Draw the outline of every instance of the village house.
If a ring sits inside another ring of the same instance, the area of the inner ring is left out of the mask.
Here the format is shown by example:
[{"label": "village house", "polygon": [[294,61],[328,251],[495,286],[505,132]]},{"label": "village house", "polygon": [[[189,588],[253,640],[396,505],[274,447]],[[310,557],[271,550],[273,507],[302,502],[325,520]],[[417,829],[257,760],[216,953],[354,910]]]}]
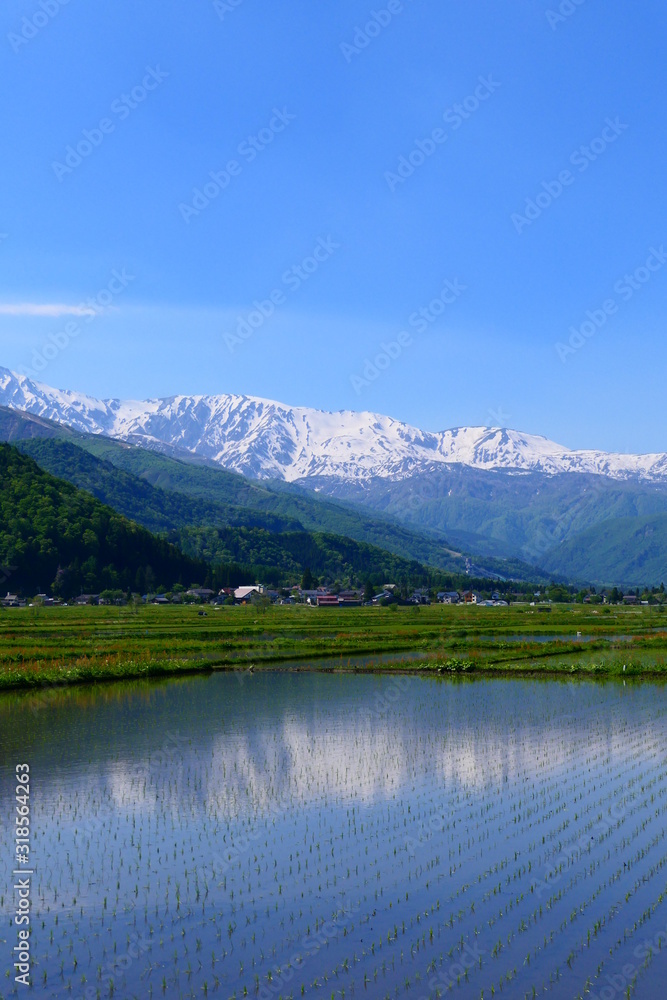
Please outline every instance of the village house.
[{"label": "village house", "polygon": [[304,603],[316,606],[319,597],[330,596],[329,590],[325,587],[318,587],[320,588],[307,590],[300,588],[298,590],[299,599]]},{"label": "village house", "polygon": [[12,607],[25,607],[25,601],[20,600],[18,596],[14,594],[11,594],[8,592],[5,598],[2,599],[2,606],[7,608]]},{"label": "village house", "polygon": [[259,600],[262,596],[260,587],[256,585],[254,586],[245,586],[234,589],[234,598],[237,603],[242,604],[252,604]]},{"label": "village house", "polygon": [[352,590],[345,591],[341,591],[338,596],[339,602],[341,607],[358,607],[362,606],[363,596],[360,592]]},{"label": "village house", "polygon": [[219,590],[218,595],[215,601],[216,604],[224,604],[228,600],[234,600],[235,588],[226,587]]},{"label": "village house", "polygon": [[41,594],[36,595],[36,601],[40,603],[45,607],[51,607],[56,606],[60,604],[60,599],[54,598],[49,596],[45,594]]},{"label": "village house", "polygon": [[316,599],[316,603],[318,607],[333,607],[346,608],[359,607],[363,604],[359,593],[355,591],[344,591],[338,594],[328,593],[318,595]]},{"label": "village house", "polygon": [[374,596],[372,600],[372,605],[379,605],[382,600],[389,600],[394,598],[394,593],[389,590],[383,590],[383,591]]},{"label": "village house", "polygon": [[441,592],[437,594],[437,599],[439,603],[446,604],[458,604],[460,601],[460,596],[458,592]]},{"label": "village house", "polygon": [[80,606],[87,605],[97,605],[99,601],[99,594],[80,594],[76,599],[75,603]]},{"label": "village house", "polygon": [[187,595],[203,601],[209,601],[215,596],[215,592],[207,588],[192,588],[187,591]]}]

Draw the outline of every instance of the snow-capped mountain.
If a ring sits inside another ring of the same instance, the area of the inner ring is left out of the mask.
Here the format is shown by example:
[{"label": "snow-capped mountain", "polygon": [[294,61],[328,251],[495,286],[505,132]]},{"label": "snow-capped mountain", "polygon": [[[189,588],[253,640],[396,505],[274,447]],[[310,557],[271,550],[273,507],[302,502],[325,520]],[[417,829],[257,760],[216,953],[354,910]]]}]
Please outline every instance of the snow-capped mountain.
[{"label": "snow-capped mountain", "polygon": [[594,451],[572,451],[545,438],[499,428],[459,428],[436,433],[425,432],[386,416],[365,412],[342,411],[335,413],[285,405],[260,398],[228,394],[213,396],[178,396],[140,401],[100,400],[78,392],[54,389],[0,367],[0,404],[47,418],[79,431],[118,438],[150,448],[178,448],[250,477],[281,479],[289,482],[321,476],[356,483],[376,478],[401,479],[440,465],[457,464],[483,470],[497,469],[557,473],[593,473],[617,479],[667,480],[667,455],[620,455]]}]

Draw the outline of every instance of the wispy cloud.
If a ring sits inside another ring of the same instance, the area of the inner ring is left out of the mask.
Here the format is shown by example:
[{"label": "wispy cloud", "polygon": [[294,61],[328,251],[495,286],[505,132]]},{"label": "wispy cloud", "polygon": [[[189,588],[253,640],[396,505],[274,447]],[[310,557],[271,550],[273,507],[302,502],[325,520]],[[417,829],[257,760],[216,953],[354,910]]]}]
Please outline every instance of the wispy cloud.
[{"label": "wispy cloud", "polygon": [[75,316],[84,316],[95,315],[95,310],[90,307],[82,305],[72,305],[57,303],[40,304],[36,303],[0,303],[0,315],[18,316],[57,317],[70,315]]}]

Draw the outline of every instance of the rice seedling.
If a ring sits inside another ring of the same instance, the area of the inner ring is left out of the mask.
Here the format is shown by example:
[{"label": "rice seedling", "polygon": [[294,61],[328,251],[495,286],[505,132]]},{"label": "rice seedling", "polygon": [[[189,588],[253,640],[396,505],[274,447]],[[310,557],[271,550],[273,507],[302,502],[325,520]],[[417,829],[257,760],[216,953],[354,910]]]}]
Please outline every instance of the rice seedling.
[{"label": "rice seedling", "polygon": [[[56,693],[47,711],[34,715],[26,698],[0,696],[1,759],[12,761],[30,731],[36,885],[34,917],[35,965],[44,997],[147,996],[355,996],[459,997],[534,996],[546,987],[554,997],[576,997],[624,978],[623,990],[658,981],[667,889],[667,706],[657,683],[627,686],[586,682],[279,673],[256,673],[241,686],[232,674],[101,687],[80,698],[73,690]],[[2,846],[7,849],[13,799],[2,785]],[[0,912],[12,913],[11,891],[2,893]]]}]

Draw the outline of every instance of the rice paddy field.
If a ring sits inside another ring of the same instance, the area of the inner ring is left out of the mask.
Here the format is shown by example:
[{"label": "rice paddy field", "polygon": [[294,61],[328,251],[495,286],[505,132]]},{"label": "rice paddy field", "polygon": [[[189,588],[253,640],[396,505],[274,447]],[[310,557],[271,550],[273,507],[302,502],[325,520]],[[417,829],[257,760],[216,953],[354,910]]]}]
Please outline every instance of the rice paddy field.
[{"label": "rice paddy field", "polygon": [[[589,609],[405,609],[333,613],[308,609],[225,609],[202,618],[195,609],[83,609],[15,611],[2,617],[0,662],[6,685],[0,696],[0,1000],[30,992],[47,998],[242,998],[476,998],[663,998],[667,979],[667,704],[662,676],[664,642],[660,612],[643,607],[596,615]],[[15,945],[29,911],[29,983],[16,982]],[[17,861],[16,822],[29,840],[29,869]],[[30,873],[29,903],[20,902],[17,869]],[[122,678],[131,663],[145,676]]]},{"label": "rice paddy field", "polygon": [[363,668],[397,669],[403,656],[413,669],[545,674],[551,672],[611,675],[667,675],[667,613],[660,607],[523,606],[494,608],[437,605],[409,608],[318,609],[307,607],[244,608],[142,607],[25,608],[0,611],[0,689],[133,677],[181,674],[194,671],[260,669],[278,664],[320,668],[325,658],[329,669],[356,669],[357,657],[363,657]]},{"label": "rice paddy field", "polygon": [[[667,929],[667,705],[660,685],[617,683],[267,672],[241,678],[225,674],[6,695],[0,701],[2,856],[11,867],[16,762],[29,759],[33,882],[31,946],[33,993],[46,997],[368,997],[565,997],[665,996]],[[16,904],[10,881],[0,904],[8,969]],[[17,996],[23,988],[7,976],[0,988],[4,997]]]}]

